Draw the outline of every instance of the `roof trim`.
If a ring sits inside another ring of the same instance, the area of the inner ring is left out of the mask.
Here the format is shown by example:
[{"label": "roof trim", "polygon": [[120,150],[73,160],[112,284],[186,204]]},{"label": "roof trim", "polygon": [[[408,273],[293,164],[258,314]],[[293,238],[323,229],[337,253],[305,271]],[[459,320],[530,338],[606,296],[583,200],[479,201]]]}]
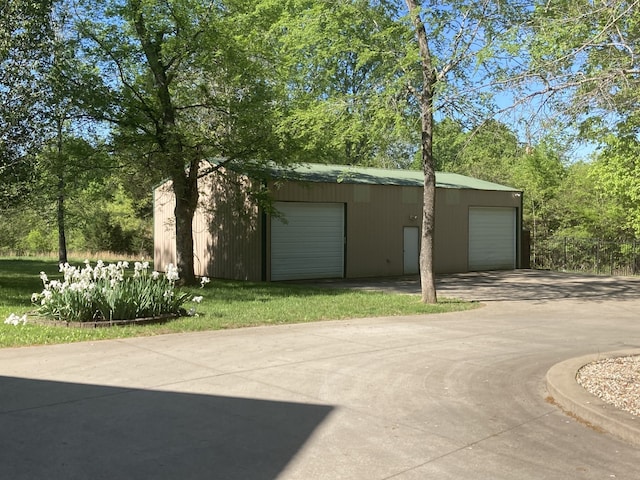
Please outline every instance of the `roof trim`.
[{"label": "roof trim", "polygon": [[[272,162],[265,164],[235,161],[225,162],[224,167],[241,174],[265,180],[280,180],[315,183],[336,183],[370,185],[389,185],[415,187],[421,187],[425,184],[423,172],[418,170],[388,169],[347,165],[308,163],[301,163],[286,165],[278,165]],[[523,190],[454,173],[435,172],[436,188],[455,189],[469,189],[474,190],[521,192]],[[154,190],[170,180],[167,179],[154,186]],[[213,165],[221,161],[212,160]]]},{"label": "roof trim", "polygon": [[[420,187],[424,185],[424,177],[423,172],[416,170],[387,169],[342,165],[304,163],[285,167],[275,166],[270,167],[268,173],[273,178],[294,181],[320,183],[336,183],[374,185],[390,185]],[[515,188],[454,173],[436,172],[436,187],[454,189],[468,189],[494,191],[507,191],[518,192],[522,191]]]}]

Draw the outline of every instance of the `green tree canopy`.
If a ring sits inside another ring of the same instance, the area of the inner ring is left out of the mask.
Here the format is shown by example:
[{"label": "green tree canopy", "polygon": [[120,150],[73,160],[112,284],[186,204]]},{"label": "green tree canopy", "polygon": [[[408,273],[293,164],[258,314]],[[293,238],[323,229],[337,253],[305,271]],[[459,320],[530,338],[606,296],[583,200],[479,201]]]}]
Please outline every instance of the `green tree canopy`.
[{"label": "green tree canopy", "polygon": [[[84,9],[77,24],[86,48],[84,54],[100,66],[112,108],[104,118],[115,124],[115,145],[137,154],[142,167],[158,172],[171,180],[176,199],[177,265],[185,282],[194,282],[192,220],[198,201],[197,177],[202,174],[206,159],[223,159],[229,161],[281,160],[279,140],[272,127],[279,114],[275,101],[277,90],[273,80],[273,49],[267,34],[271,20],[270,2],[249,4],[241,1],[207,2],[200,0],[165,0],[160,2],[148,0],[112,0],[105,3],[86,0],[81,2]],[[212,169],[220,168],[222,162],[210,165]]]},{"label": "green tree canopy", "polygon": [[42,136],[39,126],[44,122],[43,113],[43,103],[47,96],[47,86],[44,77],[49,67],[49,58],[52,39],[51,16],[52,0],[6,0],[0,3],[0,204],[5,207],[20,199],[27,191],[33,177],[33,154],[41,143]]},{"label": "green tree canopy", "polygon": [[595,185],[595,193],[607,201],[609,208],[602,214],[609,217],[611,227],[608,236],[616,238],[640,238],[640,144],[636,130],[623,136],[617,135],[610,135],[605,139],[606,147],[600,151],[592,165],[589,174]]},{"label": "green tree canopy", "polygon": [[415,118],[411,118],[412,107],[406,94],[406,80],[403,69],[408,46],[413,44],[412,32],[398,18],[397,7],[391,2],[373,2],[366,0],[323,2],[308,0],[284,2],[279,20],[273,27],[274,35],[279,41],[280,72],[285,90],[287,114],[280,126],[301,146],[297,154],[300,159],[327,163],[396,166],[406,166],[410,161],[418,140]]}]

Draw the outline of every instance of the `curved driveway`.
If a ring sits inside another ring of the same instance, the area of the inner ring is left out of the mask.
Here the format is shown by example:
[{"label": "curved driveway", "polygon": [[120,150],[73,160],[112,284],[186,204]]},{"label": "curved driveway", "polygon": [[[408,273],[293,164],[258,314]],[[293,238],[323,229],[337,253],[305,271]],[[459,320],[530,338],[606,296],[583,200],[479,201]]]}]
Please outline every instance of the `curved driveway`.
[{"label": "curved driveway", "polygon": [[573,419],[547,400],[544,376],[552,365],[575,356],[640,347],[640,281],[531,272],[448,276],[440,281],[440,295],[486,300],[485,306],[472,311],[431,316],[363,319],[41,347],[0,350],[0,478],[23,479],[346,479],[638,479],[639,449]]}]

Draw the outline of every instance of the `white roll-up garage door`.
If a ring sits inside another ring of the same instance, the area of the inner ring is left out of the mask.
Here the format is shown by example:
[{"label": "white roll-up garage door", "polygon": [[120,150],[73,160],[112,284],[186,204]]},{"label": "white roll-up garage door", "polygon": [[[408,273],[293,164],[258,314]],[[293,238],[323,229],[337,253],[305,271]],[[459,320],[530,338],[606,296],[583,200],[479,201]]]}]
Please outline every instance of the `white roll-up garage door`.
[{"label": "white roll-up garage door", "polygon": [[271,281],[283,280],[329,278],[340,278],[344,276],[344,204],[338,203],[275,202],[275,208],[284,215],[284,220],[273,218],[271,225]]},{"label": "white roll-up garage door", "polygon": [[516,256],[517,252],[516,243],[517,239],[516,230],[516,209],[509,207],[470,207],[469,212],[469,271],[475,271],[505,269],[516,269]]}]

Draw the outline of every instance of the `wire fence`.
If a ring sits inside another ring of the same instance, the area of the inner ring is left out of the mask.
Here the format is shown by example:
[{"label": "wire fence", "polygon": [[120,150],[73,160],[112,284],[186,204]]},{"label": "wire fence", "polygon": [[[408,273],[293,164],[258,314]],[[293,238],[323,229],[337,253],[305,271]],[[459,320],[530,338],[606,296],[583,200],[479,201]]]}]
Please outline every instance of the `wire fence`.
[{"label": "wire fence", "polygon": [[640,240],[614,242],[595,239],[582,239],[566,237],[565,238],[538,240],[532,239],[531,252],[531,268],[563,271],[570,271],[599,274],[627,276],[632,275],[640,275]]}]

